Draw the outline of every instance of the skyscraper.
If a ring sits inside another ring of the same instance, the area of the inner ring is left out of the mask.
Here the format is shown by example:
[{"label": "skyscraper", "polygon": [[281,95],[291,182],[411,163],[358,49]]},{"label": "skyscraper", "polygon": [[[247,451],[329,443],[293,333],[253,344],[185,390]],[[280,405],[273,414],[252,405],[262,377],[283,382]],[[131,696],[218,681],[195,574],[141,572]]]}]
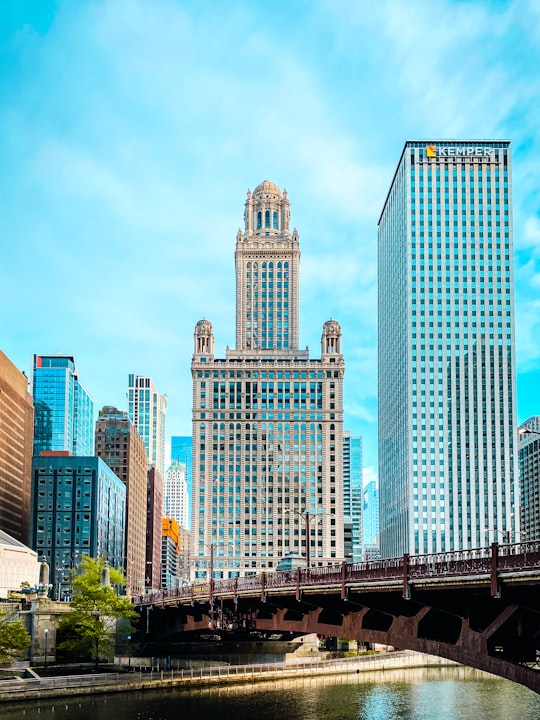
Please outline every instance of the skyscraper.
[{"label": "skyscraper", "polygon": [[95,455],[102,458],[126,486],[126,503],[125,544],[126,554],[124,560],[128,596],[144,593],[146,573],[146,531],[147,509],[147,468],[146,451],[142,439],[130,421],[127,413],[110,406],[106,406],[100,410],[96,424]]},{"label": "skyscraper", "polygon": [[69,451],[72,455],[89,456],[94,453],[94,405],[88,393],[80,381],[73,356],[63,355],[34,355],[31,381],[35,408],[34,431],[34,455],[38,455],[43,451]]},{"label": "skyscraper", "polygon": [[166,398],[158,393],[151,378],[130,374],[129,378],[128,399],[128,416],[142,438],[146,449],[148,464],[156,467],[163,479],[165,469],[165,433],[166,409],[167,403]]},{"label": "skyscraper", "polygon": [[519,454],[520,516],[521,534],[516,538],[510,536],[507,540],[540,541],[540,416],[533,416],[519,426]]},{"label": "skyscraper", "polygon": [[515,533],[518,523],[514,335],[510,143],[506,141],[410,141],[406,142],[379,220],[378,242],[379,264],[379,457],[381,516],[381,551],[384,557],[484,546],[506,532]]},{"label": "skyscraper", "polygon": [[187,528],[188,516],[188,508],[189,502],[186,478],[186,467],[184,463],[177,462],[173,462],[165,473],[164,488],[163,517],[174,518],[180,527]]},{"label": "skyscraper", "polygon": [[310,359],[308,350],[299,350],[299,240],[297,230],[289,231],[289,196],[267,180],[246,195],[243,232],[239,229],[236,239],[236,349],[227,349],[226,359],[215,359],[212,324],[206,319],[196,323],[192,365],[193,387],[193,472],[192,559],[198,577],[208,577],[212,555],[214,576],[225,577],[252,574],[276,566],[280,557],[289,552],[308,554],[312,564],[321,565],[343,559],[343,377],[345,368],[341,347],[341,328],[334,319],[323,325],[320,359]]},{"label": "skyscraper", "polygon": [[363,541],[363,550],[364,560],[374,559],[380,556],[379,541],[379,496],[376,480],[371,480],[365,486],[363,492],[363,510],[362,519]]},{"label": "skyscraper", "polygon": [[33,438],[33,421],[34,415],[32,398],[28,391],[28,381],[24,374],[14,365],[4,353],[0,350],[0,528],[14,538],[26,544],[29,539],[31,477],[31,465]]},{"label": "skyscraper", "polygon": [[345,546],[345,557],[348,562],[360,562],[363,556],[362,523],[363,490],[362,483],[362,439],[351,435],[349,431],[344,431],[343,438],[344,445],[343,450],[343,478],[345,535],[347,538],[347,526],[350,526],[350,546]]},{"label": "skyscraper", "polygon": [[189,500],[188,505],[188,509],[187,528],[191,528],[191,512],[192,490],[192,440],[191,436],[171,436],[171,459],[172,463],[176,462],[180,462],[184,464],[186,469],[185,474],[188,496]]}]

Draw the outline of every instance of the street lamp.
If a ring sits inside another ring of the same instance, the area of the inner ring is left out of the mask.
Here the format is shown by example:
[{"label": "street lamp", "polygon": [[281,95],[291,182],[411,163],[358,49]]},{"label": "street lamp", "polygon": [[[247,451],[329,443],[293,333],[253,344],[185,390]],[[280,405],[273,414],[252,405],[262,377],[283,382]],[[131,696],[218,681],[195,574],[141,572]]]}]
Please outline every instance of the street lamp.
[{"label": "street lamp", "polygon": [[130,633],[127,637],[128,643],[128,666],[129,672],[131,669],[131,636]]},{"label": "street lamp", "polygon": [[306,567],[310,569],[311,563],[311,553],[310,549],[311,531],[311,521],[314,519],[320,519],[321,515],[320,513],[311,514],[309,510],[304,513],[295,510],[287,509],[285,511],[286,514],[295,514],[299,516],[305,522],[306,528]]},{"label": "street lamp", "polygon": [[47,666],[48,644],[48,632],[50,631],[46,628],[44,629],[45,643],[45,650],[44,667],[46,670]]}]

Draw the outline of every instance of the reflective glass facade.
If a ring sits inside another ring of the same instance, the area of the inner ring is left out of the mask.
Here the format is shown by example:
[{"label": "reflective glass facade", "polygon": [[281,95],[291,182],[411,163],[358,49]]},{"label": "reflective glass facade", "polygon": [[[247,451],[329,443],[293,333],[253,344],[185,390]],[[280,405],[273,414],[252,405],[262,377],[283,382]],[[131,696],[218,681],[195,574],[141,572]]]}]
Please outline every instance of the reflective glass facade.
[{"label": "reflective glass facade", "polygon": [[171,463],[180,462],[184,464],[186,469],[185,473],[185,477],[187,485],[188,499],[188,512],[187,527],[191,529],[191,510],[192,488],[192,440],[191,436],[171,436]]},{"label": "reflective glass facade", "polygon": [[167,404],[166,398],[158,393],[151,378],[130,374],[128,381],[128,414],[130,419],[143,441],[146,449],[148,464],[156,467],[162,478],[164,477],[165,467],[166,408]]},{"label": "reflective glass facade", "polygon": [[49,355],[33,355],[32,388],[35,408],[34,425],[34,455],[39,455],[41,451],[68,451],[75,455],[92,455],[94,450],[94,407],[93,402],[86,390],[79,380],[73,356]]},{"label": "reflective glass facade", "polygon": [[350,524],[351,528],[351,548],[345,547],[345,557],[348,562],[360,562],[363,556],[362,525],[362,506],[363,502],[362,491],[362,437],[351,436],[348,431],[344,431],[343,438],[343,469],[344,519],[345,525]]},{"label": "reflective glass facade", "polygon": [[412,141],[406,143],[379,221],[379,458],[381,507],[381,550],[384,557],[485,546],[503,532],[516,533],[517,511],[515,372],[513,324],[513,287],[510,143],[505,141]]}]

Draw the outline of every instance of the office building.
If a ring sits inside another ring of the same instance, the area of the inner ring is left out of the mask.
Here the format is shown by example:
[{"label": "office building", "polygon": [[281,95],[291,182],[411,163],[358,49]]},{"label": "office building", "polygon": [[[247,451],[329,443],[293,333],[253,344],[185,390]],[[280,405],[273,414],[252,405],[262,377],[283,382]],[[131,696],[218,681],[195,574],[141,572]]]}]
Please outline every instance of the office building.
[{"label": "office building", "polygon": [[88,393],[80,381],[73,356],[65,355],[34,355],[31,380],[35,407],[34,434],[34,455],[38,455],[43,451],[65,451],[77,456],[88,456],[94,453],[94,405]]},{"label": "office building", "polygon": [[146,590],[161,588],[161,583],[162,528],[163,510],[163,496],[164,488],[163,479],[155,467],[148,467],[147,478],[146,532]]},{"label": "office building", "polygon": [[0,350],[0,529],[22,543],[28,543],[29,536],[31,478],[31,462],[32,456],[34,411],[32,398],[28,391],[28,381],[24,374],[14,365],[4,353]]},{"label": "office building", "polygon": [[180,587],[179,563],[180,551],[180,544],[181,540],[178,525],[175,519],[164,517],[162,520],[162,544],[161,567],[161,588],[169,590]]},{"label": "office building", "polygon": [[200,320],[195,327],[192,367],[193,387],[193,445],[192,560],[196,577],[209,577],[211,552],[215,578],[254,574],[275,567],[282,556],[291,552],[309,556],[311,565],[334,563],[343,559],[343,378],[345,367],[341,347],[341,328],[334,319],[323,324],[320,359],[310,358],[308,349],[299,349],[299,237],[296,229],[290,230],[289,196],[267,180],[246,195],[243,232],[239,229],[236,239],[236,348],[227,348],[225,359],[215,358],[213,329],[209,320]]},{"label": "office building", "polygon": [[124,569],[126,577],[128,595],[138,595],[144,593],[146,573],[146,528],[147,506],[147,467],[146,450],[142,439],[132,424],[126,412],[110,406],[106,406],[101,409],[96,423],[95,444],[95,455],[101,458],[122,481],[126,487],[126,499],[125,548]]},{"label": "office building", "polygon": [[380,557],[379,540],[379,497],[377,484],[375,480],[370,480],[363,489],[363,511],[362,515],[363,545],[363,550],[364,560],[376,559]]},{"label": "office building", "polygon": [[379,479],[381,514],[380,539],[382,556],[436,552],[490,545],[500,534],[519,530],[517,469],[512,235],[511,152],[508,141],[406,141],[380,217],[378,233],[379,279]]},{"label": "office building", "polygon": [[180,462],[184,464],[186,468],[185,476],[187,485],[188,496],[189,498],[187,528],[191,528],[191,513],[192,491],[192,440],[191,436],[171,436],[171,462]]},{"label": "office building", "polygon": [[344,431],[343,438],[343,482],[344,504],[344,526],[346,542],[344,548],[345,559],[349,562],[358,562],[363,559],[362,518],[363,493],[362,486],[362,442],[361,437],[352,437],[349,431]]},{"label": "office building", "polygon": [[509,541],[532,541],[536,542],[540,540],[540,416],[533,416],[520,425],[518,430],[519,436],[519,449],[518,453],[520,497],[520,523],[521,529],[519,536],[505,538]]},{"label": "office building", "polygon": [[20,592],[23,583],[30,588],[35,588],[39,585],[40,565],[36,552],[25,545],[21,542],[0,529],[0,601],[8,599],[11,592]]},{"label": "office building", "polygon": [[163,479],[165,469],[165,444],[166,422],[166,409],[167,403],[166,398],[158,393],[151,378],[130,374],[129,378],[128,399],[128,411],[129,417],[143,440],[146,449],[148,466],[154,465]]},{"label": "office building", "polygon": [[164,488],[164,496],[163,511],[164,517],[174,518],[180,527],[188,528],[188,510],[189,502],[186,478],[186,467],[184,463],[174,461],[165,473]]},{"label": "office building", "polygon": [[122,569],[124,564],[124,545],[126,498],[126,486],[100,457],[77,457],[66,454],[44,451],[41,456],[34,456],[32,463],[32,504],[31,547],[37,551],[40,557],[45,556],[50,568],[49,580],[52,585],[52,597],[61,601],[71,596],[71,574],[83,554],[94,558],[105,557],[111,566]]}]

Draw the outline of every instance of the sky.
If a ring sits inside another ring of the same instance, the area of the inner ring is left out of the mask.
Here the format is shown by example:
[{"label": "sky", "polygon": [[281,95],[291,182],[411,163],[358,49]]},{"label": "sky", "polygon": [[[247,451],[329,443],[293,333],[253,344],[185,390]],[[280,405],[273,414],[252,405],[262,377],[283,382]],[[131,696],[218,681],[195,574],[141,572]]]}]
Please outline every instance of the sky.
[{"label": "sky", "polygon": [[299,231],[301,253],[300,298],[300,345],[319,358],[322,324],[331,317],[341,322],[346,370],[344,394],[345,427],[363,438],[365,481],[377,476],[377,221],[406,139],[507,139],[512,140],[518,421],[540,412],[540,3],[535,0],[274,0],[1,0],[0,5],[0,350],[29,375],[32,354],[74,354],[80,378],[99,408],[109,404],[125,410],[129,372],[152,377],[159,392],[167,396],[167,435],[191,435],[191,365],[194,324],[203,317],[213,322],[216,358],[235,343],[234,249],[247,191],[267,178],[289,193],[292,226]]}]

